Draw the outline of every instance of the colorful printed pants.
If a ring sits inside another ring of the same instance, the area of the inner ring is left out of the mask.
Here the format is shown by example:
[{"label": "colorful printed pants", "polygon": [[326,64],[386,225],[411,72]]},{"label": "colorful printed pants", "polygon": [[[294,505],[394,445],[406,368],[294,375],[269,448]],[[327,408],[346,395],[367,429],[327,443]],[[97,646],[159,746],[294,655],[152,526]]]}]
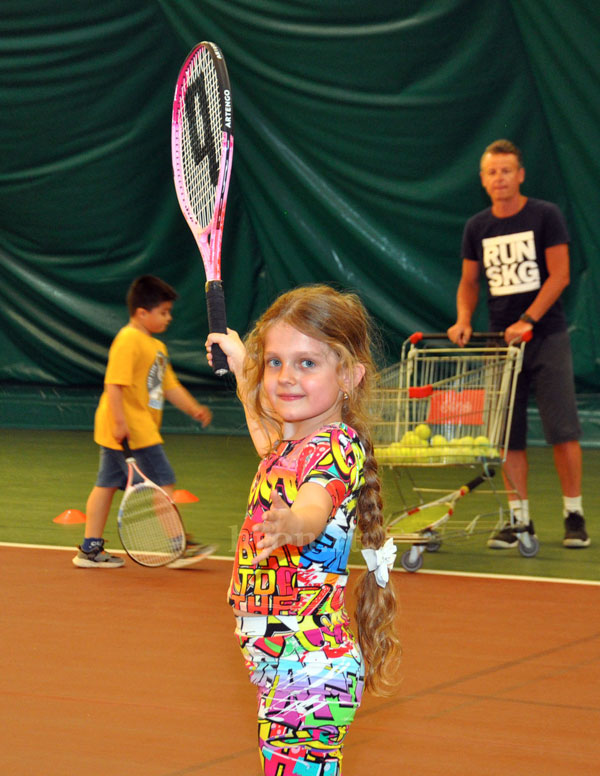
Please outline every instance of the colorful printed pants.
[{"label": "colorful printed pants", "polygon": [[252,683],[258,686],[258,733],[261,759],[265,776],[341,776],[342,749],[347,730],[361,701],[364,681],[364,665],[360,650],[350,630],[347,613],[343,610],[330,615],[303,617],[271,616],[238,617],[236,631]]}]

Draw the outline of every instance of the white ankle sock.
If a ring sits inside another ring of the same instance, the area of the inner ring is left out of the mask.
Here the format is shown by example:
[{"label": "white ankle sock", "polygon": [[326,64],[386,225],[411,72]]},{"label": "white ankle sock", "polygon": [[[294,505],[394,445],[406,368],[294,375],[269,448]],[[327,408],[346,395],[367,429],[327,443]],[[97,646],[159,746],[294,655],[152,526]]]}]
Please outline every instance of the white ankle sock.
[{"label": "white ankle sock", "polygon": [[576,512],[583,516],[582,499],[582,495],[577,497],[563,497],[564,518],[570,512]]},{"label": "white ankle sock", "polygon": [[528,524],[530,522],[529,511],[529,502],[527,498],[522,500],[513,500],[509,501],[509,508],[514,517],[517,522]]}]

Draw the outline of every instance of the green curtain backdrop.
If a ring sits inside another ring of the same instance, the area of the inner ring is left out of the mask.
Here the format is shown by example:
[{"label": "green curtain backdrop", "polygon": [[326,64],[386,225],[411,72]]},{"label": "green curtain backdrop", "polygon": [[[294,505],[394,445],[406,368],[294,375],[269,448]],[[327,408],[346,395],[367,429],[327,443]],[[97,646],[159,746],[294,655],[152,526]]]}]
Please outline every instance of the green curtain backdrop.
[{"label": "green curtain backdrop", "polygon": [[598,153],[600,118],[600,6],[591,0],[247,0],[108,0],[95,4],[68,0],[4,0],[0,8],[0,386],[100,387],[109,343],[126,318],[123,295],[134,276],[154,272],[171,282],[179,292],[175,320],[166,338],[176,369],[188,386],[219,393],[226,386],[208,370],[204,355],[206,327],[203,267],[176,200],[170,166],[170,117],[175,78],[187,53],[198,40],[215,40],[226,54],[234,98],[236,144],[223,250],[223,272],[230,325],[243,332],[279,291],[305,282],[328,281],[357,290],[382,327],[386,363],[397,361],[401,342],[412,330],[444,330],[454,319],[454,298],[460,271],[460,240],[465,219],[487,204],[477,178],[480,151],[496,137],[511,137],[524,150],[527,176],[523,192],[557,202],[566,214],[572,236],[572,283],[565,296],[572,329],[578,391],[600,394],[600,157]]}]

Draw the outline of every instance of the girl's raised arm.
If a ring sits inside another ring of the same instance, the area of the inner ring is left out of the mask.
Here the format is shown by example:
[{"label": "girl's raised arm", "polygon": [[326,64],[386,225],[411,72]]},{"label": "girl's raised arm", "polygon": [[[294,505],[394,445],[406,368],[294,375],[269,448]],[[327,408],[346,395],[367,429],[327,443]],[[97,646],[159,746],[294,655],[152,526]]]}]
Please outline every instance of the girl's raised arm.
[{"label": "girl's raised arm", "polygon": [[246,388],[244,379],[243,368],[246,351],[244,344],[236,331],[228,328],[227,334],[214,332],[209,334],[205,343],[208,362],[212,366],[211,346],[214,342],[219,345],[227,357],[229,369],[236,376],[238,395],[242,403],[250,436],[259,455],[263,457],[270,451],[274,440],[270,438],[266,430],[260,422],[256,414],[249,405],[246,395]]}]

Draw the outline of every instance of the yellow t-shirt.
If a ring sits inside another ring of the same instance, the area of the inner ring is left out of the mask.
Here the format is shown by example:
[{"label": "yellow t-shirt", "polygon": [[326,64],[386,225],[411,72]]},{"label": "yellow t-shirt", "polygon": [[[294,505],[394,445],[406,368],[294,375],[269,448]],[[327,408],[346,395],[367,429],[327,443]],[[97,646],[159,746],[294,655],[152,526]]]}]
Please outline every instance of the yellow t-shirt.
[{"label": "yellow t-shirt", "polygon": [[[166,346],[159,340],[127,324],[118,332],[110,348],[104,383],[122,386],[125,417],[130,431],[130,446],[135,449],[161,443],[162,438],[159,432],[164,402],[164,392],[180,385],[170,364]],[[111,416],[106,391],[101,396],[95,416],[94,439],[97,444],[114,449],[121,449],[121,445],[113,438]]]}]

